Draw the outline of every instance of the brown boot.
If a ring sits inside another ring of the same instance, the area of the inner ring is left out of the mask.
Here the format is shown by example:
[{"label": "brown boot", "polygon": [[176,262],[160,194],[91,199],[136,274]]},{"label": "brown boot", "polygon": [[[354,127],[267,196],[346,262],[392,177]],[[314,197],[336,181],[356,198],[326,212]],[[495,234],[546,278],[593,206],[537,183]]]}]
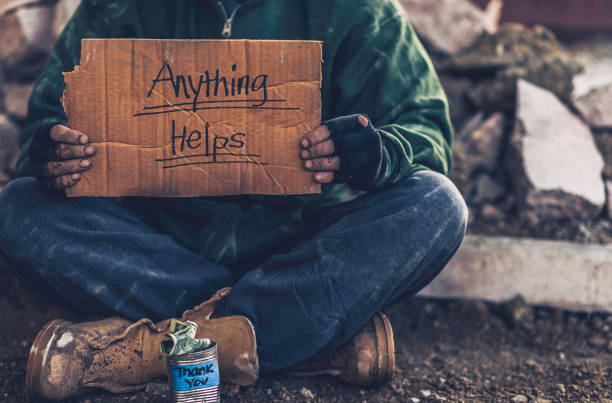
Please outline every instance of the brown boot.
[{"label": "brown boot", "polygon": [[141,389],[150,381],[167,376],[165,360],[159,346],[165,336],[149,319],[143,319],[135,323],[116,317],[98,321],[77,324],[61,320],[54,320],[46,324],[36,337],[31,349],[27,365],[26,386],[28,393],[31,397],[59,400],[84,393],[90,388],[102,388],[112,392],[127,392]]},{"label": "brown boot", "polygon": [[389,382],[392,378],[395,368],[395,354],[393,333],[389,319],[382,312],[377,312],[368,323],[351,338],[348,343],[334,354],[328,357],[314,361],[308,361],[292,368],[287,373],[298,376],[310,376],[327,374],[336,376],[348,383],[363,386],[380,386]]},{"label": "brown boot", "polygon": [[198,324],[196,338],[209,338],[217,342],[219,363],[219,370],[222,381],[244,386],[253,384],[257,380],[259,367],[256,346],[256,338],[254,329],[249,319],[243,316],[233,316],[210,319],[217,302],[229,294],[231,288],[224,288],[216,293],[212,298],[191,310],[185,311],[182,316],[183,321],[189,320]]},{"label": "brown boot", "polygon": [[[167,377],[165,356],[160,352],[160,343],[164,340],[170,321],[166,320],[156,325],[146,318],[135,323],[119,318],[110,318],[104,320],[77,324],[60,320],[51,321],[39,332],[32,346],[27,366],[26,387],[30,397],[59,400],[87,392],[89,388],[102,388],[112,392],[125,392],[143,389],[149,381]],[[258,364],[254,329],[248,318],[237,316],[215,319],[209,319],[217,301],[229,293],[229,289],[223,289],[210,299],[193,310],[186,311],[183,315],[183,320],[192,320],[199,325],[197,336],[211,338],[217,342],[219,354],[219,369],[222,381],[242,385],[249,385],[256,381],[258,373]]]}]

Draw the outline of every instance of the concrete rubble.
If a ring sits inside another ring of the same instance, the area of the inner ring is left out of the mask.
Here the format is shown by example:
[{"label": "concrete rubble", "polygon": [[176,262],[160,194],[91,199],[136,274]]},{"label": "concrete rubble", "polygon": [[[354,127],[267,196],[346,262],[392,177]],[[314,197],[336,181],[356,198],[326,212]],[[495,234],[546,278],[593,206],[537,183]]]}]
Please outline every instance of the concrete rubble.
[{"label": "concrete rubble", "polygon": [[612,245],[582,245],[571,242],[468,235],[457,254],[447,267],[420,295],[445,298],[454,297],[486,299],[499,302],[509,300],[520,294],[528,303],[559,307],[565,309],[596,312],[601,311],[612,312],[612,295],[609,291],[612,286]]},{"label": "concrete rubble", "polygon": [[611,78],[610,83],[604,86],[593,89],[588,93],[576,99],[575,104],[577,108],[591,127],[596,128],[608,128],[612,129],[612,72],[610,72]]},{"label": "concrete rubble", "polygon": [[6,78],[23,81],[35,79],[42,70],[50,50],[55,40],[55,35],[52,30],[54,15],[54,6],[49,3],[42,3],[38,5],[32,5],[11,10],[5,14],[0,16],[0,37],[2,41],[0,45],[0,58]]},{"label": "concrete rubble", "polygon": [[538,215],[560,218],[568,214],[590,217],[598,215],[606,201],[604,186],[602,180],[604,161],[595,144],[590,129],[551,93],[524,80],[519,80],[516,123],[508,151],[507,167],[514,185],[525,207],[538,210]]},{"label": "concrete rubble", "polygon": [[584,96],[594,89],[604,87],[612,82],[612,35],[599,35],[586,39],[580,40],[569,45],[568,49],[584,67],[583,71],[574,77],[574,97],[578,98]]},{"label": "concrete rubble", "polygon": [[16,124],[11,121],[8,116],[0,113],[0,144],[2,145],[0,148],[0,188],[12,178],[18,154],[18,143],[19,129]]},{"label": "concrete rubble", "polygon": [[466,154],[474,156],[478,156],[478,159],[469,161],[468,165],[472,173],[479,168],[485,169],[492,172],[499,166],[501,149],[504,141],[504,131],[506,120],[503,114],[499,113],[494,113],[473,131],[466,131],[459,134],[457,140],[458,144],[463,148]]},{"label": "concrete rubble", "polygon": [[478,109],[490,112],[501,111],[512,113],[515,107],[516,83],[517,79],[525,79],[551,91],[564,100],[570,100],[573,89],[573,77],[582,70],[582,66],[564,50],[554,34],[546,28],[539,26],[528,28],[520,24],[513,23],[501,26],[498,32],[480,37],[472,46],[448,60],[439,63],[440,70],[446,74],[473,77],[476,81],[468,95],[469,99]]},{"label": "concrete rubble", "polygon": [[605,186],[606,185],[607,206],[607,208],[606,215],[608,219],[612,219],[612,180],[606,180]]},{"label": "concrete rubble", "polygon": [[421,37],[434,49],[442,54],[453,55],[470,46],[475,40],[486,32],[494,32],[497,28],[502,2],[498,0],[493,0],[485,12],[467,0],[402,0],[401,2],[405,9],[410,20]]},{"label": "concrete rubble", "polygon": [[471,198],[472,202],[478,204],[495,202],[501,198],[506,191],[506,187],[490,176],[489,174],[482,173],[475,179],[475,187],[473,195]]},{"label": "concrete rubble", "polygon": [[5,98],[8,102],[6,104],[6,113],[16,120],[20,121],[24,121],[26,117],[29,98],[33,88],[32,82],[27,84],[9,84],[4,87],[5,94]]}]

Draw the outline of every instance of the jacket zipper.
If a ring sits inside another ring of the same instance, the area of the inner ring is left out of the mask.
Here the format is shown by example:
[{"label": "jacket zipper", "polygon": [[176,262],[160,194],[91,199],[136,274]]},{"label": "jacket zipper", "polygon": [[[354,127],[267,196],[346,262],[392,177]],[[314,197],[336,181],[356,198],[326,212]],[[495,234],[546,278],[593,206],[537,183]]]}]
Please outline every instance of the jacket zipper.
[{"label": "jacket zipper", "polygon": [[227,11],[221,2],[222,1],[217,1],[218,7],[221,11],[225,20],[225,21],[221,35],[225,38],[230,38],[232,34],[232,26],[233,20],[236,14],[242,5],[238,4],[229,17]]}]

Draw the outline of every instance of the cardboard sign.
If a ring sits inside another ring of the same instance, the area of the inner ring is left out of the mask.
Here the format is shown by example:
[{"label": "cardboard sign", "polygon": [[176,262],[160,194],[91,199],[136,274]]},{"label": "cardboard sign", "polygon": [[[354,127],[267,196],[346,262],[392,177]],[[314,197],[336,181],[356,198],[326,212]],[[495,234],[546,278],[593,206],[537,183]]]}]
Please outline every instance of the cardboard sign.
[{"label": "cardboard sign", "polygon": [[320,187],[304,169],[299,154],[301,137],[320,124],[321,98],[321,43],[312,41],[193,40],[83,39],[81,63],[73,72],[64,73],[66,88],[62,99],[69,126],[87,134],[97,150],[91,169],[83,173],[81,180],[67,192],[69,196],[148,196],[155,197],[254,194],[307,194],[320,192]]}]

